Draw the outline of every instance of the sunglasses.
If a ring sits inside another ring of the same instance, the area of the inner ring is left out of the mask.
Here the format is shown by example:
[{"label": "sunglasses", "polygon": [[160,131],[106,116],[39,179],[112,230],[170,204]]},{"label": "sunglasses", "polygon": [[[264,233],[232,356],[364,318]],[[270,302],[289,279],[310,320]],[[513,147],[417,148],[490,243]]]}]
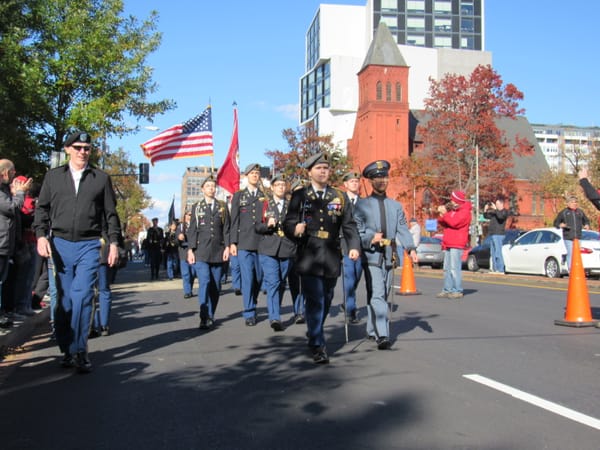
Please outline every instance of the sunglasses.
[{"label": "sunglasses", "polygon": [[73,148],[77,151],[91,151],[91,146],[77,145],[72,145],[72,149]]}]

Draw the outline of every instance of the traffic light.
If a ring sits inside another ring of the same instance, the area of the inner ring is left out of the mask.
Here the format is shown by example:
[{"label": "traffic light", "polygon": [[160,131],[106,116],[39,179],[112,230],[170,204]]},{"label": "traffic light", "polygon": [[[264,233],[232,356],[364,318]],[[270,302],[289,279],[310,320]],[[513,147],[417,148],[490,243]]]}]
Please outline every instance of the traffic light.
[{"label": "traffic light", "polygon": [[148,184],[149,182],[149,163],[140,163],[139,166],[139,183],[142,184]]}]

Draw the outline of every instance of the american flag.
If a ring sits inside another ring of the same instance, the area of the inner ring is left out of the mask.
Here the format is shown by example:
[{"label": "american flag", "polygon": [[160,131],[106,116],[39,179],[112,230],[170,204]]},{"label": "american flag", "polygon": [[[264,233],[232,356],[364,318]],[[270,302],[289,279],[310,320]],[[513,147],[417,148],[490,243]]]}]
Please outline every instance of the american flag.
[{"label": "american flag", "polygon": [[147,141],[141,145],[145,156],[150,159],[153,166],[156,161],[171,159],[204,156],[209,156],[213,154],[213,141],[211,111],[210,105],[200,114],[182,124],[175,125],[167,129],[155,137]]}]

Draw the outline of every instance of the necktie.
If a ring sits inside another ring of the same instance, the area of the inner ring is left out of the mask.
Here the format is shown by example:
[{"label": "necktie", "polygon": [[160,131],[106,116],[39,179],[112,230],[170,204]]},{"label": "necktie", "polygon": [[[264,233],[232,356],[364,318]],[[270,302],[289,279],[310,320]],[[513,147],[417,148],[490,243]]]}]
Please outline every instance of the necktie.
[{"label": "necktie", "polygon": [[353,206],[357,204],[356,203],[357,197],[353,197],[355,198],[352,198],[351,202]]},{"label": "necktie", "polygon": [[317,191],[318,198],[321,199],[323,198],[323,191]]},{"label": "necktie", "polygon": [[277,206],[279,214],[281,214],[283,206],[282,202],[280,200],[278,203],[277,201]]}]

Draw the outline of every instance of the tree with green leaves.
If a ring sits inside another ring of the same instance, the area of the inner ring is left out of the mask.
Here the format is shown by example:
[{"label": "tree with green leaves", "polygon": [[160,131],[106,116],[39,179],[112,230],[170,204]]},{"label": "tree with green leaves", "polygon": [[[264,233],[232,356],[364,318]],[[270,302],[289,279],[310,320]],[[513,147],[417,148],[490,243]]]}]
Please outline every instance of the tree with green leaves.
[{"label": "tree with green leaves", "polygon": [[174,102],[170,100],[151,101],[149,97],[158,90],[152,79],[152,69],[146,64],[146,58],[160,46],[161,36],[156,30],[158,15],[154,10],[146,20],[140,21],[132,16],[124,17],[123,0],[6,0],[0,7],[0,96],[5,113],[0,116],[0,123],[3,127],[3,136],[0,140],[0,151],[4,156],[18,161],[19,155],[24,154],[35,163],[47,162],[51,151],[61,151],[66,134],[75,129],[83,129],[91,133],[95,138],[124,135],[139,130],[137,123],[140,119],[151,121],[153,117],[174,107]]},{"label": "tree with green leaves", "polygon": [[332,135],[327,135],[319,136],[312,125],[310,124],[299,127],[295,130],[290,128],[283,130],[282,134],[287,143],[289,148],[287,151],[277,150],[270,150],[264,153],[273,161],[273,168],[276,173],[284,173],[289,180],[306,179],[306,172],[303,167],[304,162],[311,156],[319,152],[324,151],[330,154],[332,171],[329,180],[332,185],[341,185],[343,176],[351,169],[351,165],[346,155],[334,145]]}]

